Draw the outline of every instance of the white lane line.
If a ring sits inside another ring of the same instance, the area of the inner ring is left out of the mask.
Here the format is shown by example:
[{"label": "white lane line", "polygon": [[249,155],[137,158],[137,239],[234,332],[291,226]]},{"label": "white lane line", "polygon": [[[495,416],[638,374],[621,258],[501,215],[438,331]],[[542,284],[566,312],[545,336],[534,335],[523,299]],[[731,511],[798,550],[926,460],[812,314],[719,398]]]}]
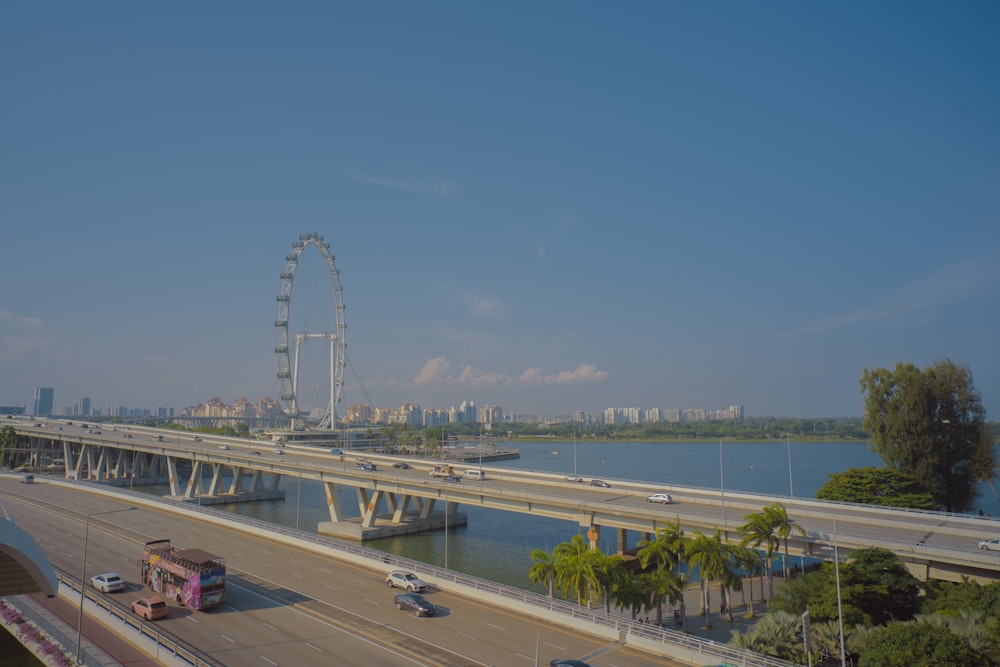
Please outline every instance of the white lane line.
[{"label": "white lane line", "polygon": [[277,628],[265,622],[262,623],[262,624],[270,629],[274,631],[277,631]]},{"label": "white lane line", "polygon": [[186,617],[190,622],[199,623],[201,622],[198,619],[194,618],[193,613],[192,615],[189,615]]},{"label": "white lane line", "polygon": [[273,661],[262,655],[263,656],[259,656],[260,658],[268,663],[277,667],[278,663]]},{"label": "white lane line", "polygon": [[232,611],[238,611],[240,610],[236,608],[231,605],[228,604],[224,607]]},{"label": "white lane line", "polygon": [[294,563],[300,563],[301,561],[295,558],[290,557],[289,560]]},{"label": "white lane line", "polygon": [[236,641],[226,635],[220,633],[220,637],[234,644],[236,643]]},{"label": "white lane line", "polygon": [[370,603],[368,604],[377,605],[380,604],[376,601],[370,599],[364,598],[364,601]]},{"label": "white lane line", "polygon": [[303,575],[296,572],[291,572],[292,576],[294,576],[298,578],[303,578]]},{"label": "white lane line", "polygon": [[318,652],[324,652],[323,649],[319,648],[320,647],[315,646],[308,642],[304,642],[305,645],[314,650]]},{"label": "white lane line", "polygon": [[491,622],[487,622],[487,625],[494,628],[501,630],[506,631],[506,628],[502,626],[498,625],[495,624]]},{"label": "white lane line", "polygon": [[332,585],[328,584],[326,584],[325,587],[335,591],[339,591],[340,589]]},{"label": "white lane line", "polygon": [[479,641],[477,637],[463,632],[458,632],[459,635],[475,641]]},{"label": "white lane line", "polygon": [[565,651],[566,649],[562,646],[554,644],[551,643],[546,641],[547,642],[543,642],[544,645],[555,648],[559,651]]},{"label": "white lane line", "polygon": [[327,574],[331,574],[332,572],[333,571],[328,569],[322,568],[318,568],[319,570],[320,571]]},{"label": "white lane line", "polygon": [[516,656],[533,662],[534,664],[535,662],[535,657],[533,656],[529,656],[518,653],[515,653]]}]

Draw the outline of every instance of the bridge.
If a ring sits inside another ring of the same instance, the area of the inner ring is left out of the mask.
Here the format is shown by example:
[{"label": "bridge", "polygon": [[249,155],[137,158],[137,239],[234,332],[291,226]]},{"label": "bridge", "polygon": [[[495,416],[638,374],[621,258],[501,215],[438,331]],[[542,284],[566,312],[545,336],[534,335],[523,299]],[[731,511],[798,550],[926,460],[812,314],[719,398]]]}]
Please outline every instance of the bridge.
[{"label": "bridge", "polygon": [[[487,467],[485,480],[455,482],[428,474],[437,461],[403,459],[353,450],[335,454],[326,449],[132,426],[128,427],[21,418],[5,420],[29,440],[28,450],[37,466],[49,459],[62,458],[67,478],[122,485],[167,481],[172,498],[205,504],[284,497],[279,484],[284,477],[315,480],[325,487],[330,519],[317,526],[318,533],[361,540],[433,529],[466,521],[458,507],[480,507],[560,519],[582,526],[595,549],[603,531],[613,531],[619,553],[628,549],[630,532],[646,537],[677,521],[687,530],[721,531],[724,539],[737,541],[744,516],[779,501],[804,534],[792,533],[787,544],[791,556],[831,560],[833,546],[844,553],[872,546],[890,549],[917,577],[956,581],[965,576],[985,583],[1000,579],[1000,554],[977,549],[977,540],[1000,534],[1000,522],[992,518],[895,509],[709,489],[670,487],[635,480],[610,480],[610,489],[565,481],[562,475]],[[357,513],[343,506],[336,487],[354,488]],[[668,505],[647,503],[649,493],[668,491],[675,501]],[[368,460],[373,466],[358,467],[358,459]],[[480,466],[455,466],[456,472]],[[409,468],[391,467],[405,461]]]}]

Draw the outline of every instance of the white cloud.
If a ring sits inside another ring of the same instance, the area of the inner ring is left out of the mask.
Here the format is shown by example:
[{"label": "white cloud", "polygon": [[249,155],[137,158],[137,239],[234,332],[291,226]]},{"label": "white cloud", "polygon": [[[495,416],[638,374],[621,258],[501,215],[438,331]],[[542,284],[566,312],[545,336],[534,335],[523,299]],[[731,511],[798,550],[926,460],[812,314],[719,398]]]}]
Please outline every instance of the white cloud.
[{"label": "white cloud", "polygon": [[362,173],[353,169],[350,173],[352,178],[357,181],[410,193],[435,195],[436,196],[447,196],[457,192],[457,186],[452,182],[446,179],[429,179],[429,180],[381,177]]},{"label": "white cloud", "polygon": [[477,370],[472,365],[465,365],[457,376],[449,375],[450,364],[445,356],[433,358],[427,361],[414,381],[417,385],[450,384],[470,386],[500,386],[518,384],[545,385],[591,382],[597,382],[608,378],[608,372],[598,370],[595,364],[584,364],[572,370],[566,370],[547,375],[537,368],[526,369],[517,380],[501,372],[490,372]]},{"label": "white cloud", "polygon": [[879,303],[853,311],[842,313],[827,319],[805,324],[783,333],[784,338],[825,332],[868,322],[876,321],[928,310],[995,297],[1000,293],[1000,282],[997,278],[996,259],[978,258],[949,265],[912,281],[892,294],[884,296]]},{"label": "white cloud", "polygon": [[583,364],[575,369],[560,371],[554,374],[545,375],[539,368],[526,369],[517,382],[524,384],[560,384],[590,382],[596,382],[606,379],[608,375],[607,371],[598,370],[595,364]]},{"label": "white cloud", "polygon": [[13,314],[8,311],[0,309],[0,324],[16,326],[17,327],[28,327],[35,328],[43,326],[40,318]]}]

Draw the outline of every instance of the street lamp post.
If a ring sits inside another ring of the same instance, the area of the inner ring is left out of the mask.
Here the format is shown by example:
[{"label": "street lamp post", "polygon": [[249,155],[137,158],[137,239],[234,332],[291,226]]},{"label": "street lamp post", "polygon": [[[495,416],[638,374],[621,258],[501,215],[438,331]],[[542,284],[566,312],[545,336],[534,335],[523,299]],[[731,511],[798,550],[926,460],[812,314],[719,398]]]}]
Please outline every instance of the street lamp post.
[{"label": "street lamp post", "polygon": [[78,617],[78,627],[76,653],[76,665],[81,664],[82,648],[82,632],[83,612],[85,596],[86,566],[87,553],[89,544],[89,533],[90,519],[95,516],[107,514],[134,510],[138,508],[132,507],[98,512],[88,514],[86,518],[85,540],[80,583],[80,599]]},{"label": "street lamp post", "polygon": [[[841,667],[846,667],[845,641],[843,623],[841,593],[839,571],[839,554],[837,540],[836,520],[833,521],[833,546],[835,570],[836,593],[837,599],[838,621],[839,636],[841,663]],[[829,549],[829,547],[824,547],[824,549]]]}]

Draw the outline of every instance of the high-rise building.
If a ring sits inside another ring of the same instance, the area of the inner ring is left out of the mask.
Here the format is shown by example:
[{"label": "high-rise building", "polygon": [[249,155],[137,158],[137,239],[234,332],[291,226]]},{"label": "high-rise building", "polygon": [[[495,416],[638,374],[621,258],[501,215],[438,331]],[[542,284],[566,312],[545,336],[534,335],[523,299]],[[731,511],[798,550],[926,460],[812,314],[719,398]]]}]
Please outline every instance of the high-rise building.
[{"label": "high-rise building", "polygon": [[54,389],[47,387],[38,387],[35,389],[34,402],[34,414],[41,416],[52,416],[53,412],[54,394]]},{"label": "high-rise building", "polygon": [[84,417],[91,415],[91,401],[88,396],[81,399],[78,415]]}]

